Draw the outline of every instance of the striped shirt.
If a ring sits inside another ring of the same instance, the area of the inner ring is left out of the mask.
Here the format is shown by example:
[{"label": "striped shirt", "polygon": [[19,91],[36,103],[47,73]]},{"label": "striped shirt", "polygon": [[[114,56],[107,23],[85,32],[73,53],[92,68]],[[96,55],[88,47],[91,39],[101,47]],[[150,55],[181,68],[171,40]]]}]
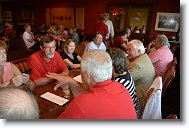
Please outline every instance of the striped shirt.
[{"label": "striped shirt", "polygon": [[135,85],[133,80],[132,77],[128,71],[127,73],[122,75],[118,75],[117,77],[111,79],[114,81],[116,81],[122,84],[128,91],[132,99],[137,115],[137,118],[140,118],[141,114],[140,104],[138,98],[137,100]]}]

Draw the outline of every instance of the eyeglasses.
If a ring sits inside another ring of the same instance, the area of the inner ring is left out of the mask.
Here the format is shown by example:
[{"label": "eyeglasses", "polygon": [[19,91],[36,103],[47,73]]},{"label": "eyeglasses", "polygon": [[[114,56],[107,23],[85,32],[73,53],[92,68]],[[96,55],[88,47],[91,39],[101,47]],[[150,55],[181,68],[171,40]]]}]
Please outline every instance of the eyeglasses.
[{"label": "eyeglasses", "polygon": [[47,50],[56,49],[56,46],[51,46],[53,47],[42,47],[46,50],[49,49]]}]

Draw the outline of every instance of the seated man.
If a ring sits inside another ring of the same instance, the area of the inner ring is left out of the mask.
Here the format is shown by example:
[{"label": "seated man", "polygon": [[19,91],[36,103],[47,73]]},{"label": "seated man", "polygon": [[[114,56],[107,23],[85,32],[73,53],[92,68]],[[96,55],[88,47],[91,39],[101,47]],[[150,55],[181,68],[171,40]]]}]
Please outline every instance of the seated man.
[{"label": "seated man", "polygon": [[34,36],[32,32],[31,31],[31,26],[28,24],[27,24],[23,27],[25,28],[25,32],[23,34],[23,39],[27,48],[30,49],[34,50],[38,50],[39,48],[39,44],[34,41]]},{"label": "seated man", "polygon": [[145,53],[145,49],[142,42],[139,40],[133,40],[129,42],[127,48],[128,48],[127,51],[129,61],[130,61],[128,65],[128,69],[132,76],[136,87],[136,94],[141,103],[141,106],[143,106],[143,99],[146,95],[148,89],[151,85],[155,77],[155,71],[151,61],[147,54]]},{"label": "seated man", "polygon": [[156,37],[155,44],[154,45],[156,50],[153,51],[148,54],[150,55],[148,55],[152,62],[152,63],[154,66],[156,74],[156,78],[158,76],[164,77],[167,69],[168,64],[173,61],[173,55],[169,48],[170,44],[169,46],[168,38],[164,35],[160,35]]},{"label": "seated man", "polygon": [[[103,51],[93,50],[85,53],[81,62],[81,77],[84,84],[88,88],[88,92],[87,93],[79,94],[79,91],[77,97],[73,100],[71,102],[67,107],[67,108],[59,117],[59,119],[69,119],[67,118],[74,119],[136,119],[136,112],[130,95],[123,85],[117,82],[113,82],[111,79],[112,75],[112,62],[110,57],[107,52]],[[58,80],[59,82],[60,83],[55,86],[55,91],[60,85],[63,89],[66,85],[70,85],[70,88],[73,93],[73,91],[72,87],[74,86],[79,88],[79,84],[74,80],[71,77],[58,75],[57,74],[49,73],[48,77]],[[76,88],[74,91],[77,92]]]},{"label": "seated man", "polygon": [[117,37],[112,46],[116,48],[119,48],[123,50],[124,51],[128,50],[127,49],[127,45],[129,36],[130,36],[131,32],[129,28],[127,28],[123,31],[121,31],[119,36]]},{"label": "seated man", "polygon": [[35,86],[44,85],[45,85],[53,81],[52,79],[46,77],[46,74],[49,72],[58,73],[64,75],[68,75],[68,69],[61,57],[59,53],[55,51],[56,47],[54,38],[51,36],[44,36],[41,41],[40,48],[41,50],[31,55],[28,60],[28,67],[33,70],[32,71],[30,74],[30,78],[32,79],[35,84]]},{"label": "seated man", "polygon": [[28,93],[24,91],[19,89],[3,88],[4,89],[0,89],[0,118],[3,119],[7,119],[11,120],[16,119],[38,119],[39,117],[39,110],[38,105],[34,97],[31,93]]},{"label": "seated man", "polygon": [[88,44],[88,47],[87,45],[85,51],[94,50],[104,50],[105,51],[106,50],[106,46],[105,45],[102,41],[103,40],[102,36],[103,35],[99,33],[95,33],[93,36],[93,41]]}]

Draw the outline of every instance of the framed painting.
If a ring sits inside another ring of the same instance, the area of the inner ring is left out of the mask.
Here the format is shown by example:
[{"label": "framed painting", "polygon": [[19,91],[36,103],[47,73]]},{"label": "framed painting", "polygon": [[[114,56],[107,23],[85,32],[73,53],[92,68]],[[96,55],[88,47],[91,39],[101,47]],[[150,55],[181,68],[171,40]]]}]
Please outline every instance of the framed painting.
[{"label": "framed painting", "polygon": [[4,11],[4,21],[12,21],[11,11]]},{"label": "framed painting", "polygon": [[32,10],[30,9],[21,9],[21,19],[24,19],[22,20],[27,19],[25,20],[29,19],[32,19]]},{"label": "framed painting", "polygon": [[162,31],[177,32],[179,26],[180,14],[181,13],[168,13],[158,12],[157,15],[156,19],[155,30]]}]

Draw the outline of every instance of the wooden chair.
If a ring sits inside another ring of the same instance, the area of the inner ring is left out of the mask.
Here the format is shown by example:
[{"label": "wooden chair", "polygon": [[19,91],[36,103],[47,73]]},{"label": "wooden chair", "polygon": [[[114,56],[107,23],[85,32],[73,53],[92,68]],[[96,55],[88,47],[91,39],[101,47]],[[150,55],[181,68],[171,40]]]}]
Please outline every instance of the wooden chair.
[{"label": "wooden chair", "polygon": [[78,55],[82,57],[83,54],[85,50],[85,46],[81,45],[77,46],[76,45],[75,51]]},{"label": "wooden chair", "polygon": [[14,63],[21,72],[23,72],[28,69],[29,69],[27,65],[28,58],[23,58],[21,59],[16,60],[10,62],[13,63]]},{"label": "wooden chair", "polygon": [[79,43],[81,44],[79,45],[85,46],[86,47],[89,43],[89,41],[83,41]]},{"label": "wooden chair", "polygon": [[175,66],[171,66],[173,67],[170,67],[169,71],[168,69],[163,79],[163,84],[162,95],[163,97],[165,93],[167,88],[169,85],[171,81],[175,76],[176,70],[175,71]]},{"label": "wooden chair", "polygon": [[21,35],[16,41],[16,49],[21,52],[25,55],[27,55],[24,57],[27,57],[36,52],[35,50],[29,49],[27,48],[23,39]]},{"label": "wooden chair", "polygon": [[110,40],[108,40],[104,42],[106,46],[107,49],[111,47],[111,43]]},{"label": "wooden chair", "polygon": [[176,66],[177,62],[177,58],[175,57],[174,57],[172,62],[167,66],[167,71],[171,69],[172,66]]},{"label": "wooden chair", "polygon": [[[163,118],[161,116],[161,100],[162,84],[162,77],[157,77],[153,82],[149,89],[148,89],[146,97],[144,99],[144,107],[142,117],[142,119],[159,119]],[[153,96],[155,97],[152,97]]]},{"label": "wooden chair", "polygon": [[165,118],[167,119],[178,119],[177,115],[173,114],[171,114],[167,117]]}]

